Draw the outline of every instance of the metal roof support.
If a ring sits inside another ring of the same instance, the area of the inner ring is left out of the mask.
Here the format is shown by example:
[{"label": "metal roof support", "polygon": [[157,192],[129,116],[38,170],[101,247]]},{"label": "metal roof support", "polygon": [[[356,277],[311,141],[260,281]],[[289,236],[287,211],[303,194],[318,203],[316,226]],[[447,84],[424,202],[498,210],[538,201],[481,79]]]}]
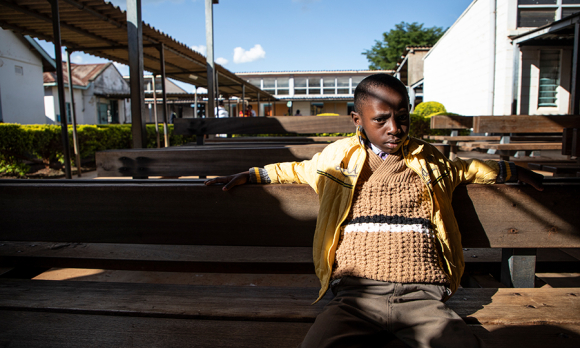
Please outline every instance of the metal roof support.
[{"label": "metal roof support", "polygon": [[574,38],[573,53],[572,70],[571,93],[570,104],[570,108],[569,112],[573,115],[580,115],[580,71],[578,64],[580,60],[580,23],[576,22],[574,26]]},{"label": "metal roof support", "polygon": [[144,91],[143,62],[142,31],[141,0],[127,0],[127,23],[128,45],[128,51],[130,74],[131,106],[132,126],[133,148],[146,148],[146,130],[145,119],[143,113],[145,108],[144,101]]},{"label": "metal roof support", "polygon": [[206,117],[210,118],[214,118],[215,96],[215,84],[214,80],[215,72],[214,53],[213,44],[214,39],[213,30],[213,0],[205,0],[206,33],[207,57],[206,56],[207,76],[208,101],[206,109]]},{"label": "metal roof support", "polygon": [[246,85],[242,84],[242,102],[243,114],[245,117],[246,113],[246,109],[245,94],[245,86]]},{"label": "metal roof support", "polygon": [[57,77],[57,85],[61,127],[61,132],[63,149],[65,172],[66,179],[72,179],[70,161],[70,155],[67,120],[66,115],[66,107],[64,95],[64,79],[62,67],[62,50],[60,36],[61,38],[60,27],[60,22],[58,0],[49,0],[51,5],[52,15],[52,20],[55,51],[55,57]]},{"label": "metal roof support", "polygon": [[167,111],[167,104],[166,85],[165,81],[166,79],[165,68],[164,49],[164,45],[162,42],[158,47],[160,58],[161,81],[162,85],[163,110],[163,112],[164,135],[165,147],[170,147],[169,140],[168,132]]},{"label": "metal roof support", "polygon": [[71,114],[73,130],[73,145],[75,156],[75,160],[77,167],[77,173],[78,177],[81,177],[81,170],[80,147],[77,132],[76,112],[74,100],[74,95],[72,77],[71,57],[72,49],[66,48],[67,56],[67,63],[68,83],[70,96]]},{"label": "metal roof support", "polygon": [[258,92],[257,97],[257,116],[261,116],[260,113],[260,92]]},{"label": "metal roof support", "polygon": [[197,94],[198,86],[193,86],[195,87],[194,92],[194,118],[198,118],[198,96]]},{"label": "metal roof support", "polygon": [[[160,137],[158,125],[157,104],[157,99],[156,94],[157,96],[156,89],[156,74],[153,74],[152,82],[153,92],[153,110],[155,126],[157,148],[160,148]],[[164,106],[165,108],[165,104],[164,102]]]}]

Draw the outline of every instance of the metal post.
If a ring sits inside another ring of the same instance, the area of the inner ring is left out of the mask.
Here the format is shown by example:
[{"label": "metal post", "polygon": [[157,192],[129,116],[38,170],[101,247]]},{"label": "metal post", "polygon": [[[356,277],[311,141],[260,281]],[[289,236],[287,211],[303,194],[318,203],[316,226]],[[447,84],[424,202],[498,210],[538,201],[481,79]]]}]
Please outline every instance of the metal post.
[{"label": "metal post", "polygon": [[67,63],[68,83],[70,96],[71,114],[73,130],[73,142],[75,157],[75,161],[77,165],[77,176],[82,177],[81,169],[80,148],[79,141],[77,133],[76,110],[75,111],[74,95],[72,78],[71,57],[72,50],[67,47]]},{"label": "metal post", "polygon": [[146,127],[145,118],[143,114],[145,107],[144,99],[143,52],[143,46],[141,6],[141,0],[127,0],[127,23],[128,45],[128,53],[130,73],[131,106],[132,120],[132,126],[133,148],[146,148]]},{"label": "metal post", "polygon": [[70,156],[67,120],[66,115],[66,107],[64,95],[64,80],[62,62],[62,53],[60,29],[60,24],[58,0],[49,0],[51,5],[53,24],[53,32],[55,51],[55,55],[57,78],[57,85],[59,104],[61,127],[61,133],[63,149],[65,172],[66,179],[72,179],[71,173]]},{"label": "metal post", "polygon": [[160,148],[160,136],[158,126],[157,104],[156,91],[156,76],[157,75],[153,74],[152,82],[153,92],[153,100],[154,116],[155,130],[156,136],[157,148]]},{"label": "metal post", "polygon": [[246,109],[245,96],[245,84],[243,84],[242,87],[242,104],[243,114],[245,117],[246,113]]},{"label": "metal post", "polygon": [[522,288],[534,288],[535,279],[536,249],[527,249],[505,248],[502,250],[501,281],[503,284],[509,287]]},{"label": "metal post", "polygon": [[258,117],[261,116],[260,113],[260,92],[257,92],[257,111],[256,113]]},{"label": "metal post", "polygon": [[160,58],[161,78],[162,87],[163,109],[163,114],[164,134],[165,148],[170,146],[169,142],[167,112],[167,107],[166,84],[165,82],[166,78],[165,70],[164,51],[164,44],[161,43],[159,47]]},{"label": "metal post", "polygon": [[195,86],[194,93],[194,118],[197,118],[198,116],[198,103],[197,86]]},{"label": "metal post", "polygon": [[215,73],[214,54],[213,43],[214,39],[213,32],[213,0],[205,0],[206,31],[206,36],[207,56],[206,60],[207,70],[207,79],[208,101],[206,109],[206,117],[211,118],[215,117],[214,111],[215,103],[215,88],[214,79]]},{"label": "metal post", "polygon": [[572,74],[571,89],[570,108],[569,112],[573,115],[580,115],[580,70],[578,64],[580,60],[580,23],[575,23],[574,32],[573,58],[572,63]]}]

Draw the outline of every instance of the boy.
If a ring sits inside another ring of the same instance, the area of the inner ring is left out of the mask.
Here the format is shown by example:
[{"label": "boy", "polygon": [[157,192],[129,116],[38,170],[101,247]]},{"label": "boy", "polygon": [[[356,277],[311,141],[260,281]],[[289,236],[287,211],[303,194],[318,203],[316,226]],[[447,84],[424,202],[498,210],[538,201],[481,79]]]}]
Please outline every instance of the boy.
[{"label": "boy", "polygon": [[351,116],[357,127],[357,135],[331,144],[309,161],[273,164],[262,168],[251,168],[249,172],[208,180],[206,184],[225,183],[223,191],[247,182],[260,183],[309,183],[320,196],[320,206],[313,246],[315,269],[321,282],[320,299],[330,287],[335,297],[318,316],[303,342],[301,347],[384,347],[395,336],[411,347],[478,347],[480,343],[460,317],[442,303],[458,288],[464,265],[460,235],[451,205],[452,191],[461,183],[492,184],[520,180],[542,190],[542,176],[502,161],[455,160],[451,162],[429,144],[409,137],[409,103],[406,87],[397,79],[384,73],[366,77],[357,87],[355,93],[355,111]]}]

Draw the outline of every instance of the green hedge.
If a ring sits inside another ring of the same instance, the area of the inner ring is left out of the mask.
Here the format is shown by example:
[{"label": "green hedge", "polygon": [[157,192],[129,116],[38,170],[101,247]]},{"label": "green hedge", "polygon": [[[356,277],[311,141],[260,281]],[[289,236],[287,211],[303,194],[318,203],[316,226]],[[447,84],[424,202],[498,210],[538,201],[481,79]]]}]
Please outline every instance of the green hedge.
[{"label": "green hedge", "polygon": [[415,107],[414,113],[421,116],[425,117],[429,117],[435,114],[448,112],[447,111],[443,104],[433,101],[429,101],[431,102],[423,102],[419,104]]},{"label": "green hedge", "polygon": [[[61,127],[56,125],[34,125],[0,124],[0,173],[22,176],[29,170],[25,162],[41,162],[47,167],[59,167],[63,160],[63,152],[61,138]],[[85,125],[77,126],[77,133],[79,140],[81,158],[94,160],[94,156],[97,151],[112,149],[127,149],[132,148],[131,124],[121,125]],[[170,145],[174,146],[196,141],[194,136],[187,137],[173,134],[173,126],[171,123],[168,127]],[[154,125],[147,125],[147,148],[156,148],[156,134]],[[74,164],[72,126],[69,126],[68,130],[71,158]],[[163,125],[159,125],[161,146],[164,147]]]}]

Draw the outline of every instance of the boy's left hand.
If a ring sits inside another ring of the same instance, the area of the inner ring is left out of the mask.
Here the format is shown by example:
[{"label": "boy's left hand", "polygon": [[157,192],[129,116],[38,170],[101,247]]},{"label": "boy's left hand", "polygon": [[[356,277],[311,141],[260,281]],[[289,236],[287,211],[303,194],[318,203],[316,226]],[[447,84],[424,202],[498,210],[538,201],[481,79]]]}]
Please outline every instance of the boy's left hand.
[{"label": "boy's left hand", "polygon": [[518,169],[518,181],[528,184],[532,186],[539,191],[544,191],[543,182],[544,176],[540,174],[534,172],[526,168],[520,167],[518,166],[517,171]]}]

